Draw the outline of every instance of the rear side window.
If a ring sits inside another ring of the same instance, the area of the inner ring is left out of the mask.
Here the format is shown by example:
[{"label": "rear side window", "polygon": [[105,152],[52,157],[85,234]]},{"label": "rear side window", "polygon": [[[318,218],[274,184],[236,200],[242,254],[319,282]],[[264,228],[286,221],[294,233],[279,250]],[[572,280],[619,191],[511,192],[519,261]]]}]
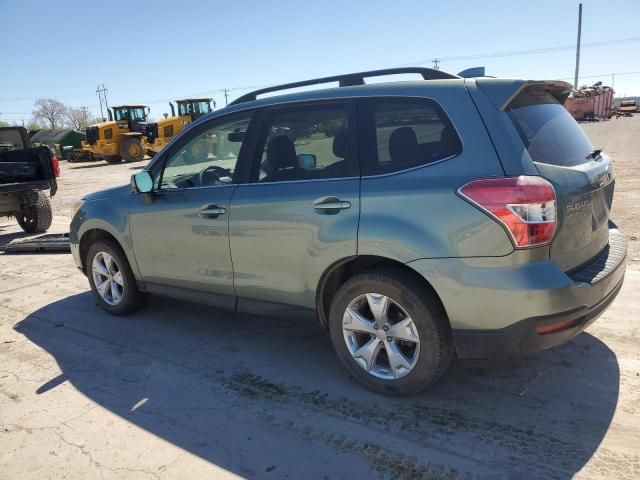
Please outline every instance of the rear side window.
[{"label": "rear side window", "polygon": [[560,166],[573,166],[588,162],[587,155],[592,152],[594,148],[582,129],[563,106],[553,96],[546,92],[537,93],[529,91],[518,96],[507,111],[523,142],[529,154],[534,162]]},{"label": "rear side window", "polygon": [[428,164],[458,154],[461,150],[461,142],[451,123],[442,110],[435,102],[425,99],[377,99],[365,102],[364,112],[365,138],[365,154],[363,160],[363,175],[371,175],[389,173]]}]

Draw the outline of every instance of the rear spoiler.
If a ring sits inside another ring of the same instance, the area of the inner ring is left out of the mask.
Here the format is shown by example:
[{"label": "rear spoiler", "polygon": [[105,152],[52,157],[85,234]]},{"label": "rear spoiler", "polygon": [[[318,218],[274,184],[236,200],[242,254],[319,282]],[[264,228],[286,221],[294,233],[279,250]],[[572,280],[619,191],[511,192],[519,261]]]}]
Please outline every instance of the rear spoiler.
[{"label": "rear spoiler", "polygon": [[572,84],[562,81],[538,81],[516,80],[485,78],[479,78],[475,80],[477,85],[485,94],[497,109],[502,111],[506,110],[515,98],[525,90],[532,89],[547,92],[557,99],[560,104],[564,104],[573,88]]}]

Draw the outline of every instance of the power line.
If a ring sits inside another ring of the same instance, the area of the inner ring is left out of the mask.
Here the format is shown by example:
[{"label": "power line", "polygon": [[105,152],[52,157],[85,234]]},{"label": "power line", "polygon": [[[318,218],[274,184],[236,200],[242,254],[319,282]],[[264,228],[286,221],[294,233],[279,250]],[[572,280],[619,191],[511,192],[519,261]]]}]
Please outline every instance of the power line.
[{"label": "power line", "polygon": [[[459,56],[441,57],[420,60],[400,65],[396,67],[412,66],[430,63],[434,63],[439,68],[441,63],[445,61],[456,61],[517,56],[550,53],[575,49],[575,44],[534,49],[509,51]],[[182,98],[195,97],[208,94],[229,92],[239,90],[254,90],[274,85],[272,83],[267,85],[239,86],[213,89],[188,95],[180,95],[172,97],[145,101],[140,103],[158,103],[173,100],[176,98]],[[627,37],[629,38],[616,39],[581,44],[581,48],[591,48],[640,42],[640,37]],[[41,95],[37,97],[0,97],[0,101],[27,100],[41,99]],[[93,97],[95,94],[60,95],[52,96],[55,98],[78,98]],[[630,74],[635,72],[620,73],[620,75]],[[582,76],[581,78],[590,78]]]},{"label": "power line", "polygon": [[[543,48],[524,50],[519,50],[460,56],[442,57],[438,57],[440,62],[449,61],[472,60],[476,59],[495,58],[526,55],[547,53],[551,53],[559,51],[574,50],[576,45],[565,45],[563,46],[547,47]],[[590,48],[606,46],[639,42],[640,37],[630,37],[628,38],[588,43],[582,43],[581,48]],[[432,59],[421,60],[401,65],[398,67],[407,66],[411,66],[429,63]]]}]

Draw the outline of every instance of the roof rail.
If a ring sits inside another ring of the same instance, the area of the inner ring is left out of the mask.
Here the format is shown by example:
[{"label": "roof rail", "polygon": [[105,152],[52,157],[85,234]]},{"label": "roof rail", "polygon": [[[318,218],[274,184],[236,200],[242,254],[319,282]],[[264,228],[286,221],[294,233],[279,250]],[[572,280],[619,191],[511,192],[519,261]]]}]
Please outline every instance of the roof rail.
[{"label": "roof rail", "polygon": [[364,79],[379,76],[416,73],[422,75],[424,80],[445,79],[457,79],[462,77],[439,70],[423,67],[400,67],[395,68],[367,71],[326,77],[290,83],[268,87],[251,92],[242,96],[230,103],[232,105],[256,100],[258,95],[282,90],[286,90],[300,87],[323,84],[338,81],[340,87],[352,86],[365,84]]}]

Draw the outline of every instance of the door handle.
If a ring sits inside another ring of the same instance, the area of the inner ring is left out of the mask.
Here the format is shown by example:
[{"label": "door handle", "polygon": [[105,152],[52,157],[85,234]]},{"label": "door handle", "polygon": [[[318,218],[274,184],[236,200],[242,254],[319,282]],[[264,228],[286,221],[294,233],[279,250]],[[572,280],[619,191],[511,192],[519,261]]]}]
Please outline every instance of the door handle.
[{"label": "door handle", "polygon": [[222,207],[219,207],[215,205],[210,205],[205,207],[199,211],[199,216],[203,218],[216,218],[222,214],[226,213],[226,209]]},{"label": "door handle", "polygon": [[347,209],[351,207],[351,202],[347,201],[342,201],[336,198],[327,198],[323,199],[320,199],[314,202],[314,209],[318,211],[334,211]]}]

